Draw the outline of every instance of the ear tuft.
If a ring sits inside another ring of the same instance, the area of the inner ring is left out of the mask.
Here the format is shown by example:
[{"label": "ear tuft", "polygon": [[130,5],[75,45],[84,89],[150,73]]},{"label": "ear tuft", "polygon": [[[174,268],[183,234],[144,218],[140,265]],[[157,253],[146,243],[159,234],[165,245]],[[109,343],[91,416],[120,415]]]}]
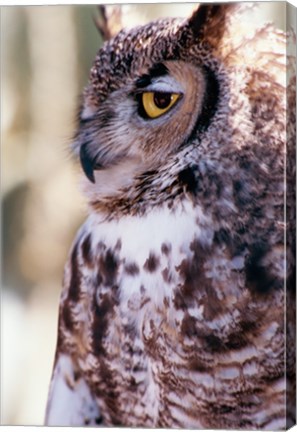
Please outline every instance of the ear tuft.
[{"label": "ear tuft", "polygon": [[104,40],[108,40],[115,36],[123,27],[122,22],[122,11],[120,5],[102,5],[98,7],[100,13],[99,17],[94,19],[96,27]]},{"label": "ear tuft", "polygon": [[220,42],[223,37],[229,22],[229,17],[233,12],[236,8],[237,5],[233,3],[217,4],[208,4],[202,3],[198,8],[193,14],[189,20],[189,25],[193,32],[194,36],[200,40],[204,41],[213,46],[218,46]]}]

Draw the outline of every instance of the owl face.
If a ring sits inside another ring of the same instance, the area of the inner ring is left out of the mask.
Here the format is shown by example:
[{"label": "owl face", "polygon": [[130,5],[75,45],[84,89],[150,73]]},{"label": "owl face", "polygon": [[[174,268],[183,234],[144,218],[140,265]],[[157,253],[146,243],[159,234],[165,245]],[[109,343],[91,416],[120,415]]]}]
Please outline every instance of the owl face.
[{"label": "owl face", "polygon": [[201,32],[203,26],[199,26],[200,36],[196,32],[194,23],[189,20],[185,21],[173,20],[162,20],[155,23],[134,29],[130,32],[122,31],[113,39],[107,42],[99,52],[91,71],[90,82],[84,93],[79,128],[76,138],[75,147],[80,156],[81,164],[88,180],[96,185],[97,195],[112,195],[126,187],[130,188],[134,178],[148,171],[158,170],[165,160],[172,158],[195,138],[199,139],[202,133],[208,126],[215,111],[218,99],[219,86],[215,71],[218,66],[217,60],[211,53],[211,46]]},{"label": "owl face", "polygon": [[[201,113],[203,104],[205,102],[206,78],[201,67],[186,63],[182,61],[166,61],[157,64],[150,68],[146,74],[142,74],[131,83],[126,85],[110,94],[108,98],[100,104],[92,120],[94,128],[91,142],[82,146],[83,152],[89,152],[94,157],[95,169],[107,169],[124,161],[135,161],[135,164],[144,167],[157,168],[165,157],[172,155],[187,142]],[[88,177],[94,182],[93,174],[87,170]]]}]

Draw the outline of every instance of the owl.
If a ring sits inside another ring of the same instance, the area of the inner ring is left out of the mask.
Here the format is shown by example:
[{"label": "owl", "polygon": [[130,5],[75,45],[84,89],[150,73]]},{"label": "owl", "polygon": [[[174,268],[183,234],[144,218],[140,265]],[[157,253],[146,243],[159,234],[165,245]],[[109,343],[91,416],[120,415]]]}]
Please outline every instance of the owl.
[{"label": "owl", "polygon": [[121,29],[107,41],[99,51],[91,68],[89,82],[83,93],[73,147],[81,166],[82,188],[89,206],[88,217],[76,236],[65,269],[59,313],[57,346],[46,414],[46,424],[219,429],[284,429],[295,423],[295,320],[294,316],[295,288],[294,210],[295,160],[295,71],[286,79],[290,61],[286,57],[287,35],[267,25],[248,34],[242,6],[235,4],[202,4],[186,19],[162,19],[131,29]]}]

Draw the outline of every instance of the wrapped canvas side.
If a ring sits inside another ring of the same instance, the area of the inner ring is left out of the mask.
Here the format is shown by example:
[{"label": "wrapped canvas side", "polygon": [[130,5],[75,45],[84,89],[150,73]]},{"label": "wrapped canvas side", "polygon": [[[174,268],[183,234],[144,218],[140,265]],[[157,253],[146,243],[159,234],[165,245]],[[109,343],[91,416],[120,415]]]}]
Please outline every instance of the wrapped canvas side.
[{"label": "wrapped canvas side", "polygon": [[287,146],[286,171],[286,196],[285,200],[286,204],[286,224],[287,228],[286,233],[287,262],[286,270],[287,274],[286,295],[286,330],[287,334],[286,347],[286,365],[287,387],[286,395],[287,423],[287,429],[296,424],[296,9],[292,4],[286,3],[287,43]]}]

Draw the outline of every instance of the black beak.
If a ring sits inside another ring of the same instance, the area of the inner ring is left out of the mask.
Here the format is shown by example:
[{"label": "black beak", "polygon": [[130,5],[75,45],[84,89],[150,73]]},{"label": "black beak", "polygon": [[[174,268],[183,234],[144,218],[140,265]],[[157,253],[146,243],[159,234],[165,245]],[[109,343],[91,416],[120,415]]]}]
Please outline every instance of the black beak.
[{"label": "black beak", "polygon": [[95,183],[94,171],[95,167],[95,160],[91,158],[87,152],[87,142],[80,147],[80,159],[81,165],[86,176],[92,183]]}]

